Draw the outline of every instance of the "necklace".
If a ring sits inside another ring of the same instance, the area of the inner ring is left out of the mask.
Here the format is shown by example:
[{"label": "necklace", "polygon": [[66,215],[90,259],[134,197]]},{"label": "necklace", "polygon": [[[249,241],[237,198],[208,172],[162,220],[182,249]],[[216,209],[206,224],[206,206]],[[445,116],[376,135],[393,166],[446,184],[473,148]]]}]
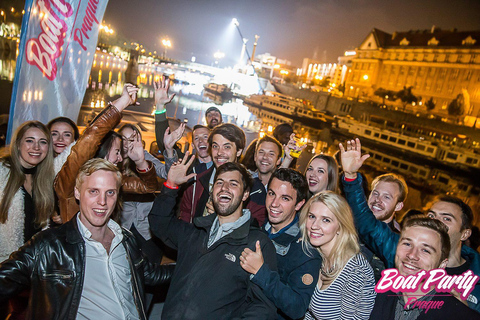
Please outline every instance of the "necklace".
[{"label": "necklace", "polygon": [[26,168],[22,166],[22,170],[24,174],[28,174],[33,175],[36,173],[37,169],[37,167],[36,166],[31,168]]}]

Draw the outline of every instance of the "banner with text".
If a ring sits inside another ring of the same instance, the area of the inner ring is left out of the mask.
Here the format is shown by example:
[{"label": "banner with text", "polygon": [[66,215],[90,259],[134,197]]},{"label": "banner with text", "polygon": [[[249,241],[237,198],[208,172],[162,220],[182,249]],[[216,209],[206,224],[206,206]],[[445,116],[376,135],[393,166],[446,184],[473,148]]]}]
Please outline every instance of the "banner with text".
[{"label": "banner with text", "polygon": [[21,123],[30,120],[38,120],[45,123],[58,116],[65,116],[76,122],[86,88],[96,48],[99,29],[107,4],[109,0],[26,0],[24,17],[22,22],[21,37],[13,87],[7,138],[9,142],[12,134]]}]

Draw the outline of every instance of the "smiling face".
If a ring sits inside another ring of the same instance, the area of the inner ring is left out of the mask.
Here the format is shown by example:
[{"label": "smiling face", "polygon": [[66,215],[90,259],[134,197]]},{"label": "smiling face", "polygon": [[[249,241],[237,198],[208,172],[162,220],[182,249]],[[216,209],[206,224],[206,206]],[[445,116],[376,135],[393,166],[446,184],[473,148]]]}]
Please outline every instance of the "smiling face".
[{"label": "smiling face", "polygon": [[21,165],[25,168],[32,168],[36,166],[42,162],[48,154],[49,148],[48,141],[47,137],[44,132],[37,128],[33,127],[27,130],[21,139],[19,149],[20,161]]},{"label": "smiling face", "polygon": [[470,229],[462,230],[462,213],[461,208],[457,205],[453,203],[443,201],[439,201],[434,203],[428,211],[427,216],[431,218],[439,220],[447,226],[450,239],[451,247],[456,248],[461,245],[461,241],[465,241],[469,237],[471,233]]},{"label": "smiling face", "polygon": [[328,181],[328,165],[326,161],[322,159],[318,158],[313,160],[312,160],[306,171],[305,175],[307,180],[310,192],[314,194],[318,193],[327,189]]},{"label": "smiling face", "polygon": [[242,202],[248,198],[249,192],[244,190],[241,173],[238,171],[229,171],[219,174],[214,183],[212,190],[212,200],[216,214],[222,216],[228,216],[235,212],[242,211]]},{"label": "smiling face", "polygon": [[235,143],[225,138],[219,134],[215,134],[212,138],[212,144],[211,149],[212,155],[212,159],[214,163],[217,168],[221,165],[228,162],[237,162],[237,158],[241,155],[243,149],[237,150]]},{"label": "smiling face", "polygon": [[329,256],[332,249],[340,232],[340,226],[337,218],[328,208],[324,203],[317,201],[312,203],[307,215],[306,228],[308,238],[312,246],[319,247],[326,256]]},{"label": "smiling face", "polygon": [[295,217],[296,213],[302,206],[306,202],[303,200],[297,203],[297,193],[290,182],[279,180],[275,176],[269,184],[265,204],[267,209],[269,221],[275,233],[279,231],[292,222]]},{"label": "smiling face", "polygon": [[107,160],[113,164],[117,165],[117,164],[123,160],[122,155],[122,142],[120,138],[115,138],[109,151],[105,158],[105,160]]},{"label": "smiling face", "polygon": [[370,209],[371,209],[377,220],[388,223],[394,219],[394,213],[402,209],[403,207],[403,202],[398,202],[400,194],[400,190],[398,184],[394,182],[379,181],[374,187],[368,199],[368,204]]},{"label": "smiling face", "polygon": [[55,154],[59,154],[63,152],[67,146],[74,142],[74,129],[68,123],[62,122],[57,122],[52,125],[50,130],[52,139],[53,147]]},{"label": "smiling face", "polygon": [[197,156],[201,159],[205,159],[210,158],[210,154],[208,152],[208,137],[210,133],[210,131],[206,128],[198,128],[193,131],[193,147],[196,151]]},{"label": "smiling face", "polygon": [[129,145],[135,141],[136,131],[135,131],[131,128],[127,126],[126,126],[119,132],[122,137],[122,142],[123,147],[122,152],[123,157],[125,157],[127,156],[127,152]]},{"label": "smiling face", "polygon": [[265,141],[258,146],[256,151],[254,155],[254,159],[256,166],[258,170],[261,174],[265,174],[272,173],[280,163],[281,161],[280,155],[281,151],[275,143],[271,142]]},{"label": "smiling face", "polygon": [[113,172],[104,170],[99,170],[85,177],[79,189],[75,186],[75,198],[80,202],[80,221],[92,232],[93,229],[106,227],[108,221],[115,208],[117,200],[119,188],[117,175]]},{"label": "smiling face", "polygon": [[405,276],[418,273],[421,269],[428,271],[437,268],[443,268],[446,266],[447,260],[441,261],[441,241],[440,234],[432,229],[421,226],[411,226],[402,230],[401,236],[397,248],[395,258],[395,265],[401,275]]},{"label": "smiling face", "polygon": [[207,126],[211,129],[212,129],[216,126],[222,123],[222,119],[221,114],[217,111],[210,111],[206,116]]}]

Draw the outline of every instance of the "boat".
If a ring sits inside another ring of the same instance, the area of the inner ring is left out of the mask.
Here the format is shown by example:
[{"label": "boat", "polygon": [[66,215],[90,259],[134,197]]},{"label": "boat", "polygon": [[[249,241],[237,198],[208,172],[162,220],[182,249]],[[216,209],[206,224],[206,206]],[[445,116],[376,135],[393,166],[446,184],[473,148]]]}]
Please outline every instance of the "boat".
[{"label": "boat", "polygon": [[204,91],[214,95],[220,96],[224,102],[225,101],[233,98],[233,93],[229,86],[225,84],[208,83],[204,85]]},{"label": "boat", "polygon": [[263,108],[271,110],[284,115],[291,116],[296,120],[303,122],[309,125],[316,126],[320,123],[326,124],[328,120],[324,117],[324,113],[314,109],[310,102],[306,100],[299,99],[276,92],[268,91],[264,94],[255,94],[245,98],[244,100],[244,104],[257,106]]},{"label": "boat", "polygon": [[358,137],[365,138],[377,143],[394,147],[401,150],[410,152],[416,155],[420,155],[449,165],[466,169],[471,168],[480,169],[480,153],[473,149],[469,149],[464,147],[447,145],[444,142],[422,137],[416,137],[370,125],[356,120],[350,117],[344,117],[338,116],[336,126],[341,131],[346,131],[350,134]]}]

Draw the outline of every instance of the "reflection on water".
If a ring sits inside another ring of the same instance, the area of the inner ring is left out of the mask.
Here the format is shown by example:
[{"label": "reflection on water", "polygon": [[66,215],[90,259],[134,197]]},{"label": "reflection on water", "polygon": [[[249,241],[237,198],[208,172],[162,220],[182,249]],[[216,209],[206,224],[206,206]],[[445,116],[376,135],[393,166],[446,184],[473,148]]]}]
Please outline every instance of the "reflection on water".
[{"label": "reflection on water", "polygon": [[13,81],[14,77],[15,70],[16,64],[16,60],[15,58],[11,53],[3,51],[0,51],[0,56],[1,54],[2,58],[0,61],[0,79],[5,80]]}]

